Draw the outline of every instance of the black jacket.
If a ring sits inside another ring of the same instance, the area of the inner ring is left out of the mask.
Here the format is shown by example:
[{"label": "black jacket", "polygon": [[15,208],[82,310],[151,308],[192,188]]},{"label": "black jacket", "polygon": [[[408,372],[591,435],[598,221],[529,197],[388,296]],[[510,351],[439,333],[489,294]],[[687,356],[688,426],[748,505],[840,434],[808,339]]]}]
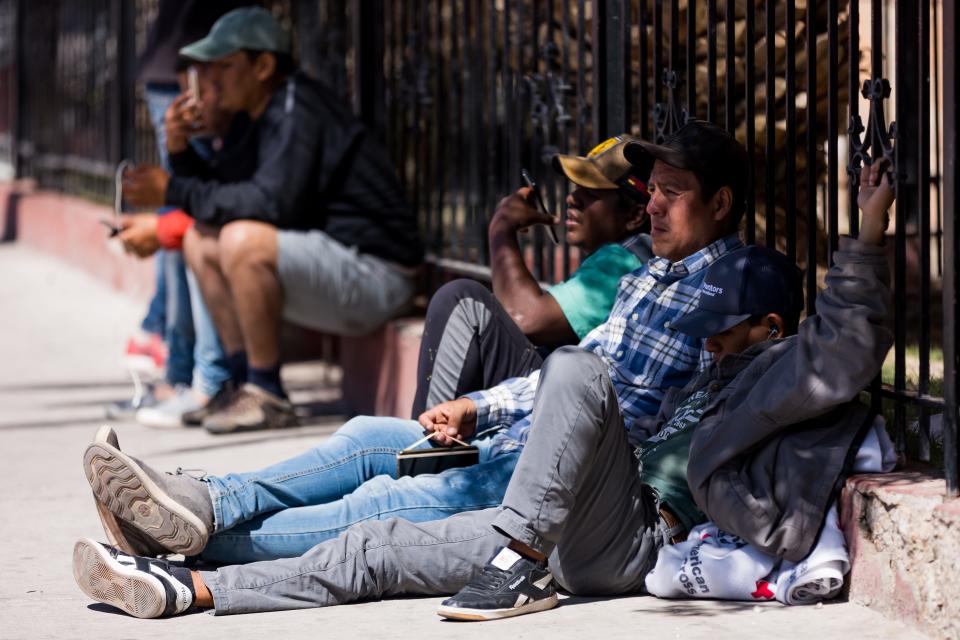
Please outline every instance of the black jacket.
[{"label": "black jacket", "polygon": [[[233,155],[230,179],[209,179],[210,174],[198,169],[199,159],[191,149],[170,157],[173,173],[165,197],[169,205],[182,207],[199,222],[219,227],[239,219],[259,220],[283,229],[321,229],[340,243],[405,266],[414,266],[422,262],[422,246],[417,232],[415,215],[406,202],[387,154],[330,89],[298,72],[274,94],[264,113],[223,153]],[[243,157],[255,156],[255,162],[243,162]]]},{"label": "black jacket", "polygon": [[843,474],[871,416],[865,407],[856,401],[860,391],[878,374],[893,340],[886,321],[890,304],[889,273],[883,249],[843,237],[827,278],[827,287],[817,299],[817,314],[804,320],[797,336],[756,345],[739,356],[729,356],[710,369],[717,378],[733,378],[709,403],[691,440],[687,476],[692,495],[705,514],[720,527],[741,537],[765,553],[797,562],[810,552]]}]

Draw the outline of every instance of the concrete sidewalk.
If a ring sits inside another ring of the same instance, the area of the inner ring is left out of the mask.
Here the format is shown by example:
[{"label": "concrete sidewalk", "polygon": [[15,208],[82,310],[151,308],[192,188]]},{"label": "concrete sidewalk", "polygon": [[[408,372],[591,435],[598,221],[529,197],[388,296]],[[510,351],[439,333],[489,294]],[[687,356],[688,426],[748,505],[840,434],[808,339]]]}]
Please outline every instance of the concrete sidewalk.
[{"label": "concrete sidewalk", "polygon": [[[301,611],[216,618],[201,613],[168,620],[141,621],[89,601],[73,583],[70,562],[73,541],[82,536],[104,539],[80,463],[82,451],[102,420],[104,404],[127,397],[130,392],[120,353],[126,336],[140,320],[142,305],[120,296],[89,277],[49,257],[22,247],[0,244],[0,443],[4,454],[3,477],[9,485],[0,497],[3,577],[0,581],[0,638],[270,638],[406,637],[411,638],[488,637],[495,633],[505,638],[589,637],[702,638],[924,638],[912,628],[887,619],[866,608],[847,602],[789,609],[778,604],[662,601],[649,597],[605,599],[567,599],[556,611],[493,623],[463,624],[444,622],[433,613],[440,598],[407,599]],[[311,419],[307,426],[286,431],[214,437],[200,430],[156,431],[131,423],[116,424],[123,448],[163,468],[202,468],[211,473],[254,468],[299,452],[335,429],[344,419],[338,415]],[[325,373],[320,366],[296,365],[287,377],[298,390],[293,399],[320,407],[334,399],[321,383]]]}]

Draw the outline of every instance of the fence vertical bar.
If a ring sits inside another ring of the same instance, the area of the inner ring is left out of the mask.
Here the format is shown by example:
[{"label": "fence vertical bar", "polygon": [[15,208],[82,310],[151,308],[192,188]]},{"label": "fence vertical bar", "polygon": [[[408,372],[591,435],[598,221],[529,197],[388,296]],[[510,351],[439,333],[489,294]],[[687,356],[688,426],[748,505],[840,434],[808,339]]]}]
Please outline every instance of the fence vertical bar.
[{"label": "fence vertical bar", "polygon": [[786,173],[785,187],[786,193],[786,252],[791,261],[797,262],[797,232],[798,224],[796,160],[797,153],[796,88],[796,0],[787,0],[785,20],[786,44],[785,70],[786,92]]},{"label": "fence vertical bar", "polygon": [[[652,78],[654,90],[654,103],[659,104],[663,102],[663,87],[662,76],[664,67],[663,62],[663,0],[654,0],[654,32],[653,45],[654,49]],[[657,122],[653,122],[652,134],[656,135]],[[650,109],[651,117],[654,115],[654,110]]]},{"label": "fence vertical bar", "polygon": [[838,144],[839,140],[838,113],[838,47],[838,26],[832,17],[837,15],[837,0],[827,0],[827,15],[831,16],[827,25],[828,41],[827,126],[827,202],[825,211],[828,233],[828,264],[832,265],[833,253],[838,245]]},{"label": "fence vertical bar", "polygon": [[352,15],[353,20],[354,64],[354,108],[364,123],[374,132],[378,139],[385,140],[384,85],[383,4],[384,0],[367,0],[354,3]]},{"label": "fence vertical bar", "polygon": [[817,232],[818,228],[816,198],[817,179],[816,175],[817,155],[816,130],[817,126],[816,101],[810,98],[816,95],[816,75],[817,70],[816,59],[816,32],[813,27],[816,23],[816,8],[814,2],[807,2],[806,19],[806,41],[805,45],[806,65],[806,89],[808,97],[806,107],[806,178],[805,183],[807,240],[806,253],[806,312],[808,316],[816,313],[817,281]]},{"label": "fence vertical bar", "polygon": [[[918,10],[917,73],[919,89],[917,96],[918,127],[916,164],[918,193],[920,306],[918,345],[919,351],[918,391],[922,396],[929,393],[930,364],[931,294],[930,266],[931,262],[930,193],[930,56],[930,8],[922,5]],[[919,418],[920,459],[930,461],[930,418],[928,409],[921,406]]]},{"label": "fence vertical bar", "polygon": [[[755,165],[756,161],[755,142],[755,122],[754,118],[755,104],[755,50],[753,44],[756,40],[755,23],[755,11],[754,0],[747,0],[746,7],[745,27],[746,31],[745,48],[745,115],[746,137],[745,141],[749,163],[749,184],[755,187]],[[754,245],[756,238],[755,201],[753,193],[749,193],[747,198],[746,213],[746,242]]]},{"label": "fence vertical bar", "polygon": [[[943,275],[943,245],[942,208],[943,204],[941,154],[942,148],[941,122],[942,114],[940,95],[940,73],[943,57],[934,57],[935,59],[932,69],[933,104],[935,105],[933,125],[934,155],[934,176],[932,180],[936,194],[936,236],[937,254],[936,263],[938,277]],[[935,56],[941,52],[937,25],[941,25],[938,13],[939,2],[932,2],[932,51]]]},{"label": "fence vertical bar", "polygon": [[717,123],[717,107],[716,103],[717,91],[717,0],[708,0],[707,41],[707,83],[708,87],[707,108],[707,121]]},{"label": "fence vertical bar", "polygon": [[27,136],[27,114],[29,114],[26,87],[25,83],[28,76],[26,72],[26,40],[25,36],[26,24],[26,0],[15,0],[14,45],[13,81],[14,93],[12,100],[13,123],[11,128],[12,140],[12,157],[14,165],[14,175],[18,178],[26,177],[25,162],[22,153],[22,148]]},{"label": "fence vertical bar", "polygon": [[[608,65],[596,55],[593,55],[593,75],[592,98],[593,134],[594,140],[602,140],[608,135],[609,129],[607,122],[608,113],[607,109],[608,101],[608,96],[606,92]],[[607,24],[607,17],[610,5],[615,4],[617,0],[593,0],[593,13],[591,43],[593,52],[602,51],[606,54]]]},{"label": "fence vertical bar", "polygon": [[135,69],[136,59],[135,26],[135,4],[124,0],[113,0],[111,7],[112,19],[117,39],[116,73],[114,90],[117,119],[114,124],[117,128],[112,137],[113,145],[111,161],[117,163],[124,158],[133,158],[136,133],[135,128]]},{"label": "fence vertical bar", "polygon": [[736,85],[735,28],[735,0],[725,0],[725,32],[726,36],[725,43],[725,127],[731,134],[736,131],[737,125],[735,116],[736,108],[734,89]]},{"label": "fence vertical bar", "polygon": [[776,192],[775,188],[777,163],[776,154],[776,87],[775,82],[776,70],[775,26],[776,6],[775,0],[766,0],[765,7],[765,78],[766,84],[765,117],[764,121],[765,129],[765,239],[767,247],[776,248]]},{"label": "fence vertical bar", "polygon": [[638,102],[637,117],[640,127],[640,136],[644,139],[649,140],[650,130],[649,121],[650,106],[649,91],[649,83],[652,76],[649,74],[648,45],[649,38],[647,33],[648,21],[648,0],[639,0],[638,17],[639,40],[638,45],[638,72],[637,76],[638,88]]},{"label": "fence vertical bar", "polygon": [[600,3],[604,5],[603,12],[604,27],[602,44],[604,52],[604,60],[600,65],[604,67],[604,78],[606,90],[601,92],[605,98],[604,130],[597,136],[598,140],[627,130],[627,109],[626,104],[629,93],[629,76],[627,69],[629,58],[623,48],[628,44],[628,39],[624,37],[624,24],[628,22],[626,13],[627,3],[622,0],[606,0]]},{"label": "fence vertical bar", "polygon": [[[916,107],[921,84],[917,75],[918,65],[917,37],[918,13],[917,3],[898,3],[895,13],[895,37],[896,41],[895,72],[897,97],[896,104],[896,119],[898,132],[895,150],[897,191],[895,244],[894,249],[894,301],[895,367],[894,385],[897,393],[902,394],[906,389],[907,279],[907,225],[915,221],[918,211],[917,203],[919,194],[916,166],[919,151],[918,146],[919,129]],[[906,451],[906,409],[904,401],[897,401],[894,408],[896,441],[899,451]],[[874,158],[878,157],[878,149],[874,149]]]},{"label": "fence vertical bar", "polygon": [[[960,64],[945,64],[943,70],[943,185],[945,217],[943,222],[944,238],[943,300],[944,394],[945,408],[943,416],[944,438],[944,457],[947,497],[957,497],[960,493],[958,478],[958,425],[960,418],[960,381],[958,377],[960,336],[956,319],[960,309],[960,281],[957,277],[958,257],[960,253],[960,235],[957,228],[957,212],[960,205],[958,190],[960,183],[960,164],[957,159],[960,147]],[[955,1],[949,0],[943,3],[943,34],[960,34],[960,18]],[[956,50],[953,38],[944,37],[943,42],[943,60],[955,61]]]},{"label": "fence vertical bar", "polygon": [[577,154],[582,153],[586,147],[587,141],[586,127],[587,123],[583,111],[589,110],[586,95],[587,91],[586,76],[586,52],[585,48],[586,30],[586,20],[585,13],[587,0],[578,0],[577,23],[577,32],[578,36],[577,47],[577,81],[576,90],[577,94],[578,114],[576,120]]},{"label": "fence vertical bar", "polygon": [[[697,88],[696,75],[696,54],[697,42],[696,19],[696,0],[688,0],[686,10],[687,14],[686,25],[686,68],[685,79],[687,95],[686,105],[688,117],[695,118],[697,113],[696,102]],[[677,25],[675,33],[679,36],[679,25]]]},{"label": "fence vertical bar", "polygon": [[[859,2],[852,2],[849,7],[848,42],[849,51],[848,62],[848,115],[850,124],[849,128],[851,135],[857,135],[853,129],[855,122],[861,125],[859,113],[859,77]],[[848,221],[849,231],[852,236],[857,236],[859,227],[859,211],[856,200],[859,184],[859,177],[856,172],[858,167],[851,165],[850,169],[848,189]]]}]

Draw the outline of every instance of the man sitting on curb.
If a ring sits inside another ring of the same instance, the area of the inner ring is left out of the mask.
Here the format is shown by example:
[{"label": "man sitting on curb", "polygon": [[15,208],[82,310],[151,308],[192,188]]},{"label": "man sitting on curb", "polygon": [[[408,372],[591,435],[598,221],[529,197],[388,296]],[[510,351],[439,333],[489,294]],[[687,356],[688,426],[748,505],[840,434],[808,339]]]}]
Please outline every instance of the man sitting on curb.
[{"label": "man sitting on curb", "polygon": [[[186,476],[159,474],[119,450],[106,432],[88,447],[83,463],[110,539],[130,553],[163,551],[202,555],[203,559],[231,563],[300,555],[319,542],[338,535],[352,523],[398,515],[413,521],[432,520],[462,511],[499,505],[526,437],[530,405],[537,376],[535,371],[530,378],[515,378],[488,394],[491,399],[506,398],[512,389],[522,385],[527,401],[487,413],[491,433],[512,424],[510,430],[473,439],[480,452],[479,465],[396,479],[396,452],[422,441],[423,427],[435,430],[439,424],[454,431],[470,402],[467,398],[442,403],[423,413],[419,422],[385,418],[360,418],[350,421],[333,436],[302,455],[255,472],[206,478],[204,483]],[[695,121],[682,128],[670,141],[696,162],[696,169],[674,177],[675,195],[661,197],[653,217],[655,258],[642,269],[623,277],[610,319],[590,333],[580,346],[600,355],[609,366],[630,426],[655,414],[665,389],[686,384],[701,364],[702,340],[664,327],[695,305],[705,268],[726,252],[742,246],[734,233],[745,203],[747,162],[744,148],[720,127]],[[446,433],[437,433],[437,442],[448,443]],[[138,502],[146,494],[151,508]]]},{"label": "man sitting on curb", "polygon": [[[247,180],[226,183],[198,178],[171,177],[157,167],[132,171],[129,181],[149,185],[164,203],[181,207],[195,218],[197,225],[185,235],[184,251],[212,315],[235,378],[245,383],[225,406],[205,417],[203,426],[213,433],[291,425],[296,419],[280,380],[279,334],[281,317],[316,330],[343,335],[369,333],[408,308],[415,290],[415,269],[423,258],[414,215],[405,201],[387,154],[331,90],[294,70],[289,36],[267,10],[258,7],[233,10],[217,21],[206,38],[182,48],[182,56],[205,63],[217,89],[219,109],[250,118],[249,134],[257,152]],[[170,156],[175,169],[203,163],[187,148]]]},{"label": "man sitting on curb", "polygon": [[648,171],[629,164],[622,151],[632,138],[624,133],[598,145],[584,157],[559,155],[553,159],[553,168],[572,182],[575,189],[567,196],[566,237],[568,244],[578,248],[587,257],[568,279],[544,292],[524,261],[517,234],[536,224],[553,224],[556,220],[537,211],[531,189],[523,188],[502,200],[488,227],[493,291],[475,281],[463,278],[444,285],[432,296],[426,317],[419,358],[417,390],[411,416],[415,419],[429,408],[469,392],[490,387],[512,377],[526,375],[542,366],[543,350],[577,342],[608,318],[621,276],[642,267],[653,256],[649,234],[639,232],[648,225],[646,213]]},{"label": "man sitting on curb", "polygon": [[[181,613],[195,605],[222,614],[324,606],[391,595],[459,593],[442,604],[440,615],[469,621],[500,618],[552,608],[557,602],[555,582],[577,595],[613,595],[640,591],[662,543],[683,534],[673,509],[688,513],[691,520],[709,518],[762,551],[797,562],[811,550],[857,439],[871,423],[869,412],[855,398],[877,373],[893,338],[884,324],[889,307],[888,271],[882,245],[893,193],[878,166],[864,169],[859,203],[864,214],[859,239],[844,238],[818,303],[818,314],[807,319],[795,335],[784,337],[797,315],[799,287],[796,269],[772,250],[748,248],[727,254],[708,269],[696,311],[677,321],[679,329],[713,333],[707,343],[715,362],[682,391],[666,397],[658,417],[628,435],[607,364],[594,354],[566,346],[547,359],[533,409],[534,427],[502,506],[417,525],[399,519],[355,525],[337,540],[319,544],[302,557],[198,572],[161,561],[136,558],[90,540],[79,540],[74,549],[74,573],[82,589],[91,597],[142,617]],[[643,151],[656,155],[651,206],[655,235],[658,198],[670,198],[665,161],[677,162],[676,149],[646,146]],[[638,458],[634,453],[642,431],[657,438]],[[673,443],[673,456],[651,455],[658,442]],[[763,306],[762,295],[777,290],[771,306]],[[651,472],[661,479],[652,485],[646,482]]]}]

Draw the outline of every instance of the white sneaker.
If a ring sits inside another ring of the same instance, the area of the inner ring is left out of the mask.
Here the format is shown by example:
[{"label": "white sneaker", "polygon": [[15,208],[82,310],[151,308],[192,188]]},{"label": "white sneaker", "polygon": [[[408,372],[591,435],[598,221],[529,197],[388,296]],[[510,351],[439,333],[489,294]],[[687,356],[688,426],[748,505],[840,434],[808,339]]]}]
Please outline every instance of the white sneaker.
[{"label": "white sneaker", "polygon": [[182,416],[186,413],[195,411],[201,408],[206,404],[206,400],[200,398],[190,386],[178,385],[173,396],[151,407],[145,407],[137,411],[135,415],[136,421],[148,427],[161,428],[177,428],[183,426]]},{"label": "white sneaker", "polygon": [[[189,578],[189,570],[172,565],[166,561],[129,555],[117,549],[90,539],[81,539],[75,543],[73,555],[73,572],[75,580],[83,592],[93,600],[114,606],[137,618],[154,618],[179,614],[189,609],[194,602],[194,594]],[[175,572],[190,583],[189,585],[174,577]]]}]

